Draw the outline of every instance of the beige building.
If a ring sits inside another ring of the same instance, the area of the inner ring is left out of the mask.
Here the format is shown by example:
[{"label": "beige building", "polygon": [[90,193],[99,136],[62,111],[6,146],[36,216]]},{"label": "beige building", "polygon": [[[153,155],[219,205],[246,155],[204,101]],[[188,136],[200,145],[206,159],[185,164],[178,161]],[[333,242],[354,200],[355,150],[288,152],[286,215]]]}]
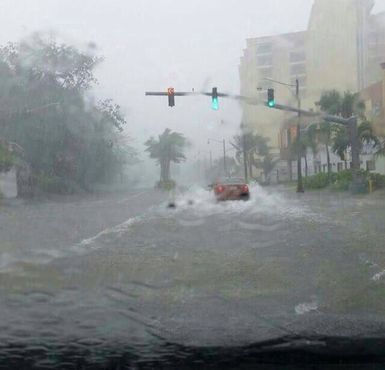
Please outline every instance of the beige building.
[{"label": "beige building", "polygon": [[[298,78],[301,86],[300,94],[303,108],[316,109],[315,103],[320,97],[323,91],[333,89],[357,92],[382,79],[381,62],[385,61],[385,13],[372,15],[374,0],[314,0],[307,31],[273,36],[248,39],[241,61],[239,69],[242,95],[259,98],[260,102],[265,102],[267,97],[266,88],[274,87],[277,102],[292,105],[296,104],[293,94],[295,89],[271,83],[265,79],[270,78],[291,84]],[[290,142],[290,134],[293,130],[280,130],[293,124],[293,115],[275,111],[261,106],[252,106],[243,104],[243,122],[251,129],[263,135],[270,137],[272,145],[277,148],[287,147]]]},{"label": "beige building", "polygon": [[[383,76],[382,80],[371,85],[364,89],[361,93],[361,97],[365,103],[366,111],[366,116],[370,122],[372,122],[377,135],[385,138],[385,63],[381,63],[382,70],[382,74]],[[385,158],[380,156],[375,157],[375,171],[380,173],[385,174]]]},{"label": "beige building", "polygon": [[[268,79],[272,79],[289,83],[294,83],[297,77],[300,79],[301,95],[306,95],[306,53],[305,46],[306,32],[299,32],[297,33],[285,34],[276,36],[247,39],[247,46],[242,57],[239,70],[241,83],[241,95],[257,98],[261,103],[266,101],[267,95],[266,89],[272,85]],[[264,136],[270,137],[272,145],[278,148],[278,134],[287,114],[276,110],[268,110],[264,107],[259,105],[253,106],[247,104],[243,104],[243,122],[246,126]],[[286,86],[279,85],[275,85],[275,94],[277,101],[286,103],[295,101],[293,94],[294,90]]]}]

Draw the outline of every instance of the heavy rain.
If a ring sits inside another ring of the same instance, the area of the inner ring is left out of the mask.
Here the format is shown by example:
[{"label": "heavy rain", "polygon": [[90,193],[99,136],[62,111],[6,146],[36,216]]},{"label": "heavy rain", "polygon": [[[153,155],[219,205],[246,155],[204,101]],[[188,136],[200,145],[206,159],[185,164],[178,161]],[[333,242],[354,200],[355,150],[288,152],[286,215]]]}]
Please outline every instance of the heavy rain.
[{"label": "heavy rain", "polygon": [[332,368],[381,368],[385,363],[385,232],[385,0],[366,0],[178,1],[174,0],[112,1],[2,0],[0,6],[0,286],[0,369],[167,369]]}]

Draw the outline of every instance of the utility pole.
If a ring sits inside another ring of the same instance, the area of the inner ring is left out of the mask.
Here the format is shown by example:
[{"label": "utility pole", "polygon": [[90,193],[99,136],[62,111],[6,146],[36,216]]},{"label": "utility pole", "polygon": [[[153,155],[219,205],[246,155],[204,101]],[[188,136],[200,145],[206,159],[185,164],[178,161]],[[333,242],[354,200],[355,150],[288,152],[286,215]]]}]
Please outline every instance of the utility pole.
[{"label": "utility pole", "polygon": [[296,93],[298,108],[297,134],[298,155],[297,160],[297,193],[304,193],[303,181],[302,174],[302,163],[301,142],[300,144],[301,136],[301,102],[299,88],[299,81],[297,77],[296,82]]},{"label": "utility pole", "polygon": [[226,142],[224,138],[223,141],[223,147],[224,163],[224,175],[227,176],[227,170],[226,155]]},{"label": "utility pole", "polygon": [[246,135],[244,131],[243,131],[242,135],[243,139],[243,153],[244,171],[245,181],[247,184],[248,180],[248,176],[247,161],[246,143]]},{"label": "utility pole", "polygon": [[362,180],[359,175],[360,165],[360,156],[359,158],[360,150],[360,144],[358,136],[358,121],[356,115],[348,120],[348,129],[350,136],[351,148],[352,160],[351,167],[353,179],[352,186],[353,186],[352,191],[356,193],[360,192],[360,187],[362,184]]},{"label": "utility pole", "polygon": [[213,167],[212,153],[211,149],[209,153],[210,153],[210,171],[212,171]]}]

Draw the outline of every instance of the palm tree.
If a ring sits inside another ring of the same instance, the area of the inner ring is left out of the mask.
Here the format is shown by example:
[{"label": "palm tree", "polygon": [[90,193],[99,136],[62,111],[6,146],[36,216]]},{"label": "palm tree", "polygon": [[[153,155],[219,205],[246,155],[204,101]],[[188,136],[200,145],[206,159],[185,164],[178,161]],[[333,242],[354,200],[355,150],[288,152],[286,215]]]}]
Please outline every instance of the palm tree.
[{"label": "palm tree", "polygon": [[[318,145],[317,134],[318,128],[316,124],[311,124],[307,129],[305,135],[304,135],[307,148],[311,150],[313,157],[313,165],[314,173],[316,173],[316,159],[318,152]],[[307,160],[305,156],[305,160],[306,168],[307,170]]]},{"label": "palm tree", "polygon": [[[371,123],[366,120],[365,113],[365,103],[360,99],[360,95],[357,93],[345,92],[342,96],[336,89],[323,94],[320,101],[316,104],[320,106],[321,110],[330,114],[338,115],[344,118],[349,118],[355,115],[361,120],[360,124],[358,128],[358,132],[361,143],[371,143],[375,147],[380,143],[374,133]],[[343,127],[328,123],[322,123],[320,130],[321,138],[326,145],[328,157],[329,158],[328,148],[332,141],[332,151],[339,155],[342,160],[345,160],[345,155],[346,151],[351,145],[351,139],[347,127]],[[330,164],[328,159],[328,170],[330,165]]]},{"label": "palm tree", "polygon": [[[268,146],[269,139],[260,135],[254,134],[252,132],[248,132],[243,135],[237,135],[233,137],[234,142],[232,145],[237,149],[236,156],[239,162],[243,156],[244,150],[246,153],[246,161],[248,166],[250,178],[253,178],[253,167],[260,167],[260,162],[256,160],[255,156],[266,157],[269,155],[270,151],[269,144]],[[268,167],[266,165],[266,170]],[[267,175],[265,172],[265,176]]]},{"label": "palm tree", "polygon": [[[333,151],[343,160],[345,160],[345,154],[347,150],[351,145],[348,131],[346,127],[339,127],[335,129],[335,136],[333,146]],[[371,144],[375,148],[380,146],[380,142],[375,134],[371,123],[365,120],[358,125],[358,134],[361,144],[361,148],[363,144]]]},{"label": "palm tree", "polygon": [[174,132],[167,128],[162,134],[158,136],[158,140],[152,137],[145,142],[146,150],[150,155],[150,158],[156,159],[157,162],[160,166],[160,185],[171,182],[170,171],[171,162],[178,163],[185,161],[184,149],[187,147],[188,143],[187,139],[180,133]]}]

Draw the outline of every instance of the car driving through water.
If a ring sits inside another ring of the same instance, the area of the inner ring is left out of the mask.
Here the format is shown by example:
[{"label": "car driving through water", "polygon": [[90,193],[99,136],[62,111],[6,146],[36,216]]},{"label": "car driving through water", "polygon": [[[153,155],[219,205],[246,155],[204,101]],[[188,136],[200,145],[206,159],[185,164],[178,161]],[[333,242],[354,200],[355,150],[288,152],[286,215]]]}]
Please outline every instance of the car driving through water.
[{"label": "car driving through water", "polygon": [[249,187],[245,180],[241,178],[227,177],[229,178],[222,178],[215,182],[212,186],[217,201],[240,200],[246,201],[250,199],[250,192]]}]

